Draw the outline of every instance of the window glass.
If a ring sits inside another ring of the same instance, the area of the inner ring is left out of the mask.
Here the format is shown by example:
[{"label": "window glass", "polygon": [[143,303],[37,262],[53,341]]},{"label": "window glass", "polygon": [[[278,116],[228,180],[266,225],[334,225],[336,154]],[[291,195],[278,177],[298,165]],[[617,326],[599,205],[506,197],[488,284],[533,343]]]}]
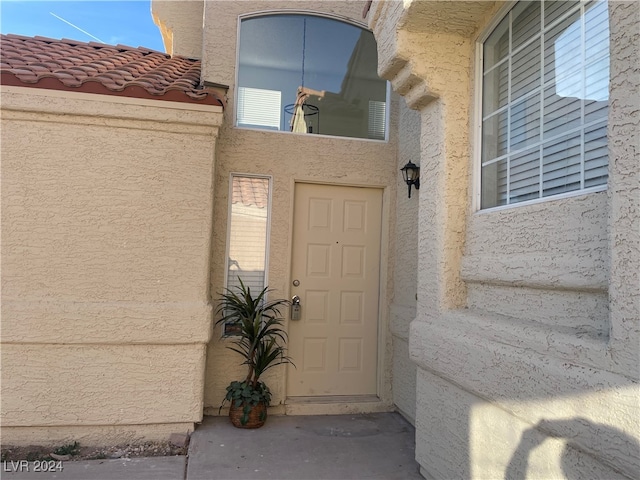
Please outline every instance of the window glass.
[{"label": "window glass", "polygon": [[485,72],[492,68],[504,59],[509,54],[509,16],[506,16],[494,30],[484,43],[484,64]]},{"label": "window glass", "polygon": [[237,109],[236,118],[238,126],[313,134],[319,134],[384,140],[386,135],[386,119],[387,89],[386,82],[377,76],[377,46],[372,32],[346,23],[322,17],[284,14],[243,19],[241,23],[239,53]]},{"label": "window glass", "polygon": [[[240,278],[255,296],[266,287],[266,275],[269,202],[270,197],[269,193],[270,185],[269,178],[248,176],[233,175],[231,179],[230,200],[230,207],[226,286],[234,292],[240,284]],[[225,325],[224,335],[232,334],[231,325]]]},{"label": "window glass", "polygon": [[541,2],[536,1],[532,2],[521,2],[515,6],[511,13],[512,21],[512,47],[515,51],[522,45],[536,38],[540,35],[541,23]]},{"label": "window glass", "polygon": [[608,153],[606,139],[609,79],[609,43],[607,1],[582,2],[545,0],[518,2],[487,38],[483,45],[481,208],[490,208],[605,185],[607,181]]}]

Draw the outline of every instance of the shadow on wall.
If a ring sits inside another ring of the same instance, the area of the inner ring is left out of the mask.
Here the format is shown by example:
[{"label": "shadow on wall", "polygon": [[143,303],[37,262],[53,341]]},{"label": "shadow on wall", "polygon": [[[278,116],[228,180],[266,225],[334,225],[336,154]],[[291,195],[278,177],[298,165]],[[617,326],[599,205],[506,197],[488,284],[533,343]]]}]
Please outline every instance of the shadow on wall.
[{"label": "shadow on wall", "polygon": [[[565,440],[565,445],[560,455],[560,467],[566,479],[571,480],[584,480],[584,469],[576,468],[580,458],[576,455],[576,451],[584,450],[575,441],[575,435],[569,436],[561,436],[554,432],[566,432],[587,431],[603,444],[598,446],[598,451],[603,451],[612,447],[609,440],[613,438],[617,439],[617,448],[628,449],[628,455],[637,455],[640,450],[640,443],[634,438],[626,434],[620,430],[604,424],[592,422],[585,418],[576,417],[572,419],[562,420],[542,420],[533,427],[524,431],[517,448],[511,457],[504,476],[504,480],[526,480],[527,472],[531,455],[533,451],[552,438]],[[624,473],[619,472],[621,478],[628,478]],[[634,478],[637,478],[640,472],[636,472]]]}]

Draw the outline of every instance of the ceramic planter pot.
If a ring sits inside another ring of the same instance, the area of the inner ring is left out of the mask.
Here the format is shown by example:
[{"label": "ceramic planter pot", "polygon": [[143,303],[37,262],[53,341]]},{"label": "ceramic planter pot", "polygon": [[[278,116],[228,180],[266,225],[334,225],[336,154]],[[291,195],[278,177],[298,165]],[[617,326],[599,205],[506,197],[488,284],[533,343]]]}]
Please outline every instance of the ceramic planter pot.
[{"label": "ceramic planter pot", "polygon": [[265,403],[261,402],[251,408],[247,415],[245,412],[245,405],[244,403],[237,407],[235,405],[236,402],[232,401],[229,411],[229,416],[233,425],[238,428],[259,428],[263,426],[267,417],[267,408]]}]

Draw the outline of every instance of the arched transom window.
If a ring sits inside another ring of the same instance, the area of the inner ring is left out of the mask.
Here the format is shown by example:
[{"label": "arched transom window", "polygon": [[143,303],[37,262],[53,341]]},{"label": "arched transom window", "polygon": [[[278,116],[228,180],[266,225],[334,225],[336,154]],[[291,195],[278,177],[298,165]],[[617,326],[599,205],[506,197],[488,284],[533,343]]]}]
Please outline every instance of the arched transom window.
[{"label": "arched transom window", "polygon": [[236,107],[236,122],[238,126],[292,132],[384,140],[386,136],[387,102],[387,84],[377,76],[377,46],[373,34],[369,31],[351,24],[324,17],[298,14],[275,14],[241,19]]}]

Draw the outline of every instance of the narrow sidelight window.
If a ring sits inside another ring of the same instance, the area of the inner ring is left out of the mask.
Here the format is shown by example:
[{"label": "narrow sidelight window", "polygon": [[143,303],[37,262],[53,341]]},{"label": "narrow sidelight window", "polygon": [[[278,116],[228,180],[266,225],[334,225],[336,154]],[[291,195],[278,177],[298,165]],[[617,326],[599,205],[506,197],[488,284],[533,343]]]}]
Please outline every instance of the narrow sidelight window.
[{"label": "narrow sidelight window", "polygon": [[[267,284],[267,262],[270,208],[270,179],[267,177],[232,175],[230,189],[229,225],[228,229],[226,287],[235,291],[235,287],[240,285],[240,279],[256,296]],[[224,334],[233,334],[226,325]]]}]

